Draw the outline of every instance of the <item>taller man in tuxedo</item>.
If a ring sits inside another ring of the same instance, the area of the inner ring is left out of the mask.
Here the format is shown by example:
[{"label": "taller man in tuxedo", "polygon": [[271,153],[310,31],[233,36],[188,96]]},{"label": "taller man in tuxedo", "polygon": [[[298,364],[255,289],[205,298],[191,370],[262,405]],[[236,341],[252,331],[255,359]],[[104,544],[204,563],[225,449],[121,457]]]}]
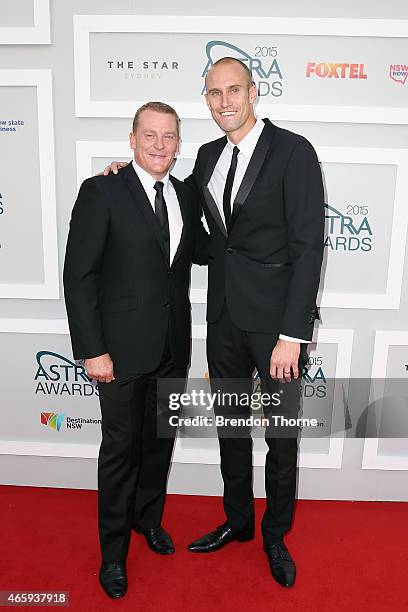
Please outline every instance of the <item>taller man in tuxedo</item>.
[{"label": "taller man in tuxedo", "polygon": [[161,526],[167,477],[175,436],[159,437],[157,430],[157,378],[185,378],[190,355],[190,320],[189,283],[191,262],[205,264],[207,235],[201,224],[198,204],[188,188],[168,173],[179,146],[179,119],[174,109],[163,103],[154,102],[145,105],[136,112],[130,139],[135,159],[119,175],[99,176],[88,179],[82,184],[72,213],[64,269],[64,287],[74,358],[85,359],[85,368],[91,378],[98,380],[102,419],[102,438],[98,466],[98,521],[102,561],[99,577],[105,592],[114,599],[126,594],[127,582],[125,565],[132,528],[142,533],[154,552],[168,554],[174,551],[172,540]]},{"label": "taller man in tuxedo", "polygon": [[[324,207],[322,178],[317,156],[312,146],[304,137],[277,127],[267,119],[257,119],[253,110],[258,92],[246,65],[234,58],[223,58],[212,65],[206,77],[206,101],[214,120],[227,135],[200,147],[192,175],[185,180],[200,198],[210,231],[207,313],[207,354],[210,378],[228,381],[227,385],[246,379],[249,394],[254,367],[260,373],[264,390],[271,395],[281,389],[280,382],[287,383],[283,407],[288,417],[298,416],[300,376],[307,359],[307,343],[311,340],[314,322],[318,315],[316,301],[323,253]],[[266,438],[268,449],[265,468],[266,509],[262,522],[264,547],[273,577],[283,586],[293,586],[297,569],[282,539],[292,523],[296,487],[297,431],[283,432],[268,428]],[[226,520],[222,525],[191,544],[188,548],[194,552],[213,552],[234,540],[243,541],[254,538],[254,518],[252,480],[252,442],[248,431],[241,430],[242,435],[220,431],[219,436]],[[126,164],[113,162],[104,172],[115,171]]]},{"label": "taller man in tuxedo", "polygon": [[[299,376],[307,358],[306,347],[311,338],[314,321],[318,316],[316,301],[323,252],[324,206],[321,171],[314,149],[304,137],[274,126],[268,119],[256,119],[253,108],[257,93],[250,71],[238,60],[224,57],[212,66],[206,77],[206,101],[214,120],[227,135],[200,147],[192,175],[185,181],[199,192],[211,236],[209,252],[207,355],[210,379],[250,379],[255,367],[259,372],[264,390],[272,394],[278,390],[280,382],[288,382],[285,411],[291,416],[297,415],[299,400]],[[264,547],[273,577],[283,586],[292,586],[295,580],[295,565],[282,539],[291,526],[296,485],[297,441],[296,431],[283,438],[281,432],[269,430],[266,439],[268,450],[265,467],[266,509],[262,522]],[[226,523],[189,545],[193,552],[209,552],[217,550],[232,540],[252,540],[254,529],[252,478],[252,439],[247,431],[247,435],[219,437]]]}]

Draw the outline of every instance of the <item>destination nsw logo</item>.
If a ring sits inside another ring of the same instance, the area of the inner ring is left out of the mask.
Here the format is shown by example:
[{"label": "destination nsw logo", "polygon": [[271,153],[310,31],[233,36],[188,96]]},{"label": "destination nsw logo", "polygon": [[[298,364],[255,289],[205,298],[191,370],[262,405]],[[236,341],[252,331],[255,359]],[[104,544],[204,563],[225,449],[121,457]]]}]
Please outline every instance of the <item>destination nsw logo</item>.
[{"label": "destination nsw logo", "polygon": [[[236,58],[243,62],[251,72],[253,78],[257,85],[258,95],[261,98],[270,95],[276,97],[280,97],[283,92],[283,75],[278,58],[278,48],[265,45],[259,45],[254,47],[253,53],[249,53],[226,41],[213,40],[206,43],[206,51],[207,61],[201,76],[204,78],[217,59],[214,59],[215,54],[220,57],[227,56]],[[204,84],[201,94],[205,93],[205,86]]]},{"label": "destination nsw logo", "polygon": [[364,205],[347,205],[346,209],[348,214],[344,214],[329,204],[325,204],[326,212],[325,216],[327,221],[327,235],[324,245],[329,249],[335,251],[360,251],[367,252],[372,250],[372,239],[373,233],[368,218],[368,206]]},{"label": "destination nsw logo", "polygon": [[60,431],[65,415],[64,413],[58,414],[60,413],[55,413],[41,412],[41,424],[49,427],[55,430]]},{"label": "destination nsw logo", "polygon": [[36,355],[36,360],[38,365],[34,379],[36,383],[35,394],[54,395],[85,396],[99,395],[98,388],[87,375],[83,365],[77,364],[66,357],[50,351],[39,351]]},{"label": "destination nsw logo", "polygon": [[46,426],[59,432],[65,419],[65,429],[74,430],[82,430],[83,425],[100,425],[102,419],[75,417],[70,417],[65,415],[65,413],[41,412],[40,417],[41,424]]}]

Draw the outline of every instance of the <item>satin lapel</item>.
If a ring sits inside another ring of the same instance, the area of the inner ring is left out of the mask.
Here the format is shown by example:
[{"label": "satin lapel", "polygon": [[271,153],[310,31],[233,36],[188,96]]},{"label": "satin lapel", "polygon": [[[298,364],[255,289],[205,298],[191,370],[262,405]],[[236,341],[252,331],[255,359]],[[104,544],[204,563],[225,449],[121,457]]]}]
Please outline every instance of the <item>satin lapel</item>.
[{"label": "satin lapel", "polygon": [[131,163],[130,163],[119,174],[126,183],[128,187],[133,199],[142,213],[148,225],[153,232],[158,241],[164,257],[166,259],[165,251],[160,226],[151,204],[141,183]]},{"label": "satin lapel", "polygon": [[236,196],[234,202],[230,230],[230,232],[252,188],[264,162],[269,149],[271,145],[275,130],[274,126],[268,121],[267,121],[260,136]]},{"label": "satin lapel", "polygon": [[218,227],[224,236],[227,236],[227,231],[217,205],[212,196],[207,185],[206,184],[203,188],[204,195],[207,206]]},{"label": "satin lapel", "polygon": [[183,248],[186,236],[187,229],[188,223],[188,212],[187,210],[188,202],[180,191],[179,186],[172,176],[170,174],[170,179],[174,188],[176,192],[181,212],[183,223],[182,233],[180,239],[180,241],[173,259],[171,265],[172,267],[178,258],[179,258]]},{"label": "satin lapel", "polygon": [[204,174],[202,187],[205,200],[208,208],[223,235],[227,236],[227,231],[218,207],[209,190],[208,185],[215,167],[222,152],[225,147],[227,140],[225,136],[214,143],[214,145],[210,151],[207,162]]}]

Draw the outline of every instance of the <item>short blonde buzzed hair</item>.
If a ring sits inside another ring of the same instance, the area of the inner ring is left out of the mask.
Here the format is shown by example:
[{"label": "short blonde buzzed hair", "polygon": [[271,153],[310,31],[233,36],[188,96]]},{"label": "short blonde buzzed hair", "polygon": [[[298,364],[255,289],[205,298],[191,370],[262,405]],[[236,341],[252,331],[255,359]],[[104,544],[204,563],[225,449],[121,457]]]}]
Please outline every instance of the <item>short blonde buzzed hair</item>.
[{"label": "short blonde buzzed hair", "polygon": [[173,115],[175,117],[177,126],[177,136],[180,137],[180,119],[177,113],[174,108],[167,104],[159,101],[149,101],[143,105],[137,110],[133,120],[132,128],[132,132],[135,133],[137,128],[138,121],[141,113],[147,110],[151,110],[156,112]]}]

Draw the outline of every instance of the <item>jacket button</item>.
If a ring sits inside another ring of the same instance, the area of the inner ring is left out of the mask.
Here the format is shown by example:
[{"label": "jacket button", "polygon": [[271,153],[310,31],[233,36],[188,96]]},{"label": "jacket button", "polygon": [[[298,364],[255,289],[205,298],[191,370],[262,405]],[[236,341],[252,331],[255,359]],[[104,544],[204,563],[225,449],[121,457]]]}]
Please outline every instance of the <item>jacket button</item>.
[{"label": "jacket button", "polygon": [[170,303],[168,302],[164,304],[165,309],[166,308],[170,308]]},{"label": "jacket button", "polygon": [[228,248],[227,249],[227,253],[232,253],[233,251],[234,250],[230,247]]}]

